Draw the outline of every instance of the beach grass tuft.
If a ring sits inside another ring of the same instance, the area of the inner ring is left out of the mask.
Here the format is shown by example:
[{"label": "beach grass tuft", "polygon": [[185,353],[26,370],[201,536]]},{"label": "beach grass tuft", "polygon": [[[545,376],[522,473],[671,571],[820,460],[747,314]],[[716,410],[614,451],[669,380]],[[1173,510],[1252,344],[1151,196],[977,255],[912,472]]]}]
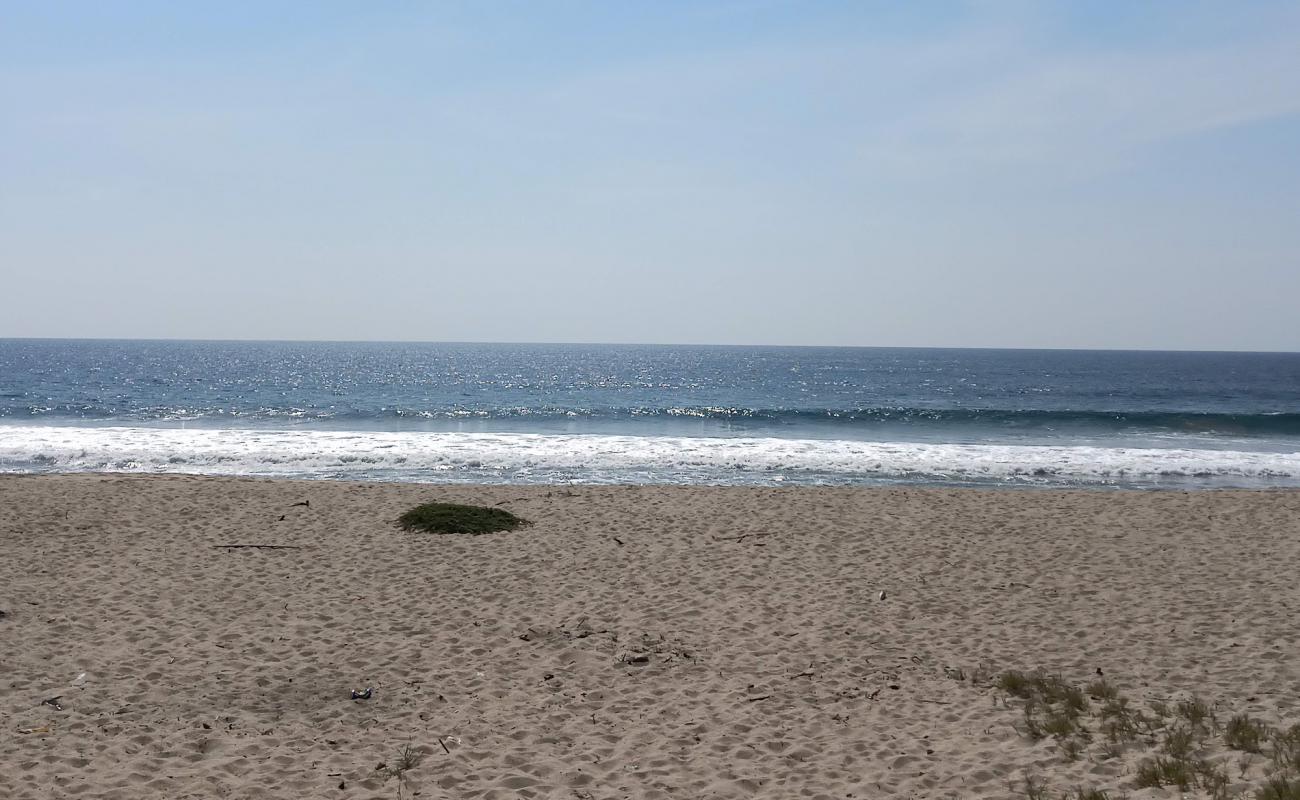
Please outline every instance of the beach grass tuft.
[{"label": "beach grass tuft", "polygon": [[1195,784],[1195,772],[1193,766],[1188,762],[1180,759],[1158,756],[1141,761],[1137,769],[1135,783],[1138,788],[1173,786],[1185,793]]},{"label": "beach grass tuft", "polygon": [[1040,779],[1034,776],[1028,776],[1024,778],[1023,790],[1026,800],[1050,800],[1050,795],[1046,786]]},{"label": "beach grass tuft", "polygon": [[1211,800],[1228,800],[1230,781],[1226,766],[1220,765],[1216,766],[1205,760],[1201,759],[1194,763],[1194,767],[1200,787],[1209,794]]},{"label": "beach grass tuft", "polygon": [[1064,758],[1070,762],[1078,761],[1084,753],[1085,745],[1083,741],[1077,738],[1069,737],[1058,737],[1057,741],[1057,745]]},{"label": "beach grass tuft", "polygon": [[1142,728],[1147,725],[1147,721],[1140,711],[1132,707],[1126,697],[1117,694],[1105,702],[1100,711],[1101,729],[1111,743],[1116,744],[1130,743],[1136,740]]},{"label": "beach grass tuft", "polygon": [[1034,692],[1034,681],[1032,677],[1023,672],[1016,670],[1011,670],[1001,674],[996,683],[997,687],[1008,694],[1023,699],[1028,699],[1032,697]]},{"label": "beach grass tuft", "polygon": [[423,759],[423,754],[408,744],[399,750],[392,765],[381,765],[380,769],[383,773],[385,782],[395,777],[397,781],[397,798],[401,800],[403,787],[406,780],[406,773],[418,766]]},{"label": "beach grass tuft", "polygon": [[[1160,699],[1149,700],[1149,714],[1122,694],[1117,687],[1099,679],[1081,688],[1043,670],[1028,672],[1014,671],[1001,672],[983,684],[1021,699],[1022,720],[1012,725],[1018,732],[1036,742],[1051,737],[1066,761],[1118,759],[1130,748],[1148,751],[1131,774],[1133,788],[1142,789],[1166,787],[1183,793],[1194,791],[1210,800],[1300,800],[1300,723],[1278,728],[1242,712],[1222,723],[1216,718],[1215,705],[1194,696],[1175,703]],[[1105,800],[1105,790],[1081,787],[1059,794],[1035,775],[1023,779],[1022,795],[1031,800]],[[1233,784],[1229,774],[1231,751],[1238,751],[1241,779],[1249,781],[1255,762],[1268,758],[1272,768],[1257,778],[1253,789]],[[1092,720],[1102,737],[1095,741],[1087,725]]]},{"label": "beach grass tuft", "polygon": [[1217,727],[1217,722],[1214,714],[1208,703],[1195,696],[1187,700],[1181,701],[1176,705],[1176,714],[1188,722],[1192,729],[1207,732],[1211,729]]},{"label": "beach grass tuft", "polygon": [[1277,770],[1300,772],[1300,722],[1287,729],[1275,733],[1273,739],[1273,752],[1272,757],[1274,765]]},{"label": "beach grass tuft", "polygon": [[1022,708],[1023,720],[1020,725],[1015,726],[1017,731],[1028,738],[1035,741],[1041,740],[1046,735],[1036,714],[1036,703],[1030,698]]},{"label": "beach grass tuft", "polygon": [[1150,702],[1149,706],[1152,712],[1158,720],[1162,721],[1166,720],[1175,713],[1173,710],[1166,702],[1157,699]]},{"label": "beach grass tuft", "polygon": [[1269,735],[1269,728],[1262,722],[1252,718],[1246,714],[1239,714],[1232,717],[1224,728],[1223,735],[1224,743],[1232,749],[1250,753],[1261,753],[1262,745]]},{"label": "beach grass tuft", "polygon": [[1091,735],[1083,723],[1082,716],[1088,708],[1088,700],[1083,690],[1059,677],[1039,671],[1028,673],[1013,670],[1001,673],[993,684],[999,689],[1014,697],[1023,699],[1023,720],[1015,729],[1029,739],[1039,740],[1051,735],[1066,761],[1076,761],[1083,755]]},{"label": "beach grass tuft", "polygon": [[1175,760],[1186,760],[1191,754],[1194,748],[1194,739],[1191,731],[1185,727],[1174,727],[1167,732],[1163,746],[1164,752]]},{"label": "beach grass tuft", "polygon": [[1087,695],[1093,699],[1103,701],[1107,701],[1115,699],[1118,695],[1117,689],[1103,678],[1088,684],[1085,688]]},{"label": "beach grass tuft", "polygon": [[1038,700],[1048,705],[1061,707],[1063,713],[1072,718],[1076,718],[1089,707],[1087,697],[1079,687],[1063,681],[1060,677],[1046,674],[1040,671],[1029,673],[1014,670],[1001,673],[995,685],[1009,695],[1026,700]]},{"label": "beach grass tuft", "polygon": [[468,534],[475,535],[514,530],[532,524],[527,520],[523,519],[503,509],[444,503],[429,503],[415,507],[398,517],[398,524],[405,530],[415,530],[443,534]]},{"label": "beach grass tuft", "polygon": [[1268,780],[1265,785],[1258,790],[1255,795],[1256,800],[1300,800],[1300,778],[1291,778],[1285,775],[1275,775]]}]

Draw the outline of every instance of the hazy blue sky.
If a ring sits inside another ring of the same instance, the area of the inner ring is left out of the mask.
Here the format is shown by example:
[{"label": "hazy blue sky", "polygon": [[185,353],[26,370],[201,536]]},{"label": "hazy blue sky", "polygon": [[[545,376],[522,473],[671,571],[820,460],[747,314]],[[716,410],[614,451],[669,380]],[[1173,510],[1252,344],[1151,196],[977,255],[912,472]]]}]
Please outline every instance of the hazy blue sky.
[{"label": "hazy blue sky", "polygon": [[0,6],[0,336],[664,342],[887,345],[1300,349],[1300,3],[1096,2],[841,2],[341,3],[11,2]]}]

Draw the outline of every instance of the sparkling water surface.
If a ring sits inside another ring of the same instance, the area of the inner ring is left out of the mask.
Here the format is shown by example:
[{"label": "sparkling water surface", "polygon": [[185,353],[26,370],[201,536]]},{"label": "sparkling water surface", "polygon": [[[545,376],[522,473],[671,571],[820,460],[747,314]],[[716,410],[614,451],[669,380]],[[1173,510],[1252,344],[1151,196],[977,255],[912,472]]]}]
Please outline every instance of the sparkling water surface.
[{"label": "sparkling water surface", "polygon": [[100,469],[423,481],[860,484],[910,482],[1032,486],[1155,486],[1184,488],[1300,485],[1300,354],[594,345],[0,340],[0,471],[20,472]]}]

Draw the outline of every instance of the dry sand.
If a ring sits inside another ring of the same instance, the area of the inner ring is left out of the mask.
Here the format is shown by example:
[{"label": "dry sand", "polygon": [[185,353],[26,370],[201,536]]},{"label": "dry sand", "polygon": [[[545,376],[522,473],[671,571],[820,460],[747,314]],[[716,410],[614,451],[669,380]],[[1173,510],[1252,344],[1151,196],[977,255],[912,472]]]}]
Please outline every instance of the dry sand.
[{"label": "dry sand", "polygon": [[[1247,711],[1275,724],[1300,722],[1300,492],[1104,492],[606,487],[431,486],[102,475],[0,477],[0,798],[341,797],[506,798],[825,798],[1022,796],[1018,782],[1033,774],[1060,789],[1089,784],[1142,797],[1174,797],[1173,789],[1132,790],[1134,765],[1149,748],[1139,743],[1107,758],[1099,736],[1078,761],[1067,761],[1052,740],[1032,741],[1016,732],[1020,706],[980,680],[978,672],[1043,667],[1083,684],[1099,670],[1138,704],[1196,693],[1217,704],[1221,715]],[[429,499],[503,506],[537,523],[523,531],[475,537],[405,533],[391,523],[406,508]],[[1211,746],[1208,755],[1231,766],[1236,791],[1258,782],[1266,758],[1239,767],[1240,755]],[[378,769],[409,743],[423,758],[400,782]],[[219,549],[223,543],[294,545],[300,549]],[[368,686],[372,699],[350,701],[349,690]]]}]

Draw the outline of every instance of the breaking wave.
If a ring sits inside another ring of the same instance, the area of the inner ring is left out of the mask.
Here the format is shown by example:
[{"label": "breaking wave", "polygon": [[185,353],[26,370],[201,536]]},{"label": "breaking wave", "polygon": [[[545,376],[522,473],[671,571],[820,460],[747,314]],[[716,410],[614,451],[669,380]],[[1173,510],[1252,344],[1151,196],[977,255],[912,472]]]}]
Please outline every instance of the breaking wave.
[{"label": "breaking wave", "polygon": [[407,481],[646,483],[767,485],[785,483],[846,484],[913,482],[1063,486],[1300,486],[1300,452],[1257,452],[1213,449],[854,441],[753,437],[727,438],[577,434],[195,429],[124,427],[0,426],[0,472],[115,471],[336,478]]}]

